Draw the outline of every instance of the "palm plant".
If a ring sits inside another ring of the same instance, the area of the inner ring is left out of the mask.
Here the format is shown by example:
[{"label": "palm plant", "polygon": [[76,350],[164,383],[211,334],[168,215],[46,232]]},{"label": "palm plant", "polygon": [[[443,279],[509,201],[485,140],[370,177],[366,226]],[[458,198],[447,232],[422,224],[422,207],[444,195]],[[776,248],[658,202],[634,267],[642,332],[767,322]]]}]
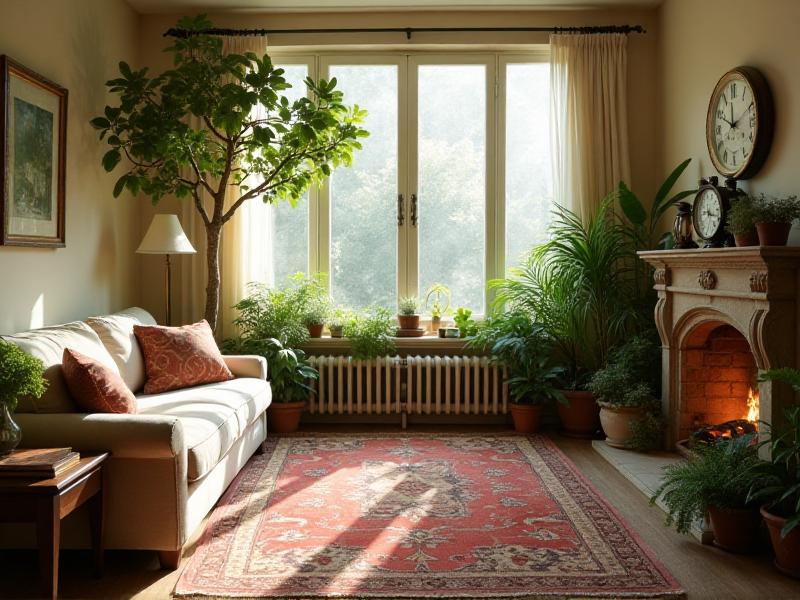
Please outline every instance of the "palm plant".
[{"label": "palm plant", "polygon": [[606,364],[610,351],[630,333],[637,321],[637,315],[630,301],[632,291],[630,274],[629,249],[623,228],[613,218],[613,196],[603,201],[593,219],[584,225],[576,214],[561,206],[555,210],[555,219],[550,228],[550,241],[534,248],[520,266],[510,270],[510,277],[489,282],[496,292],[495,308],[505,305],[512,309],[525,311],[545,327],[566,365],[570,387],[582,384],[587,375]]}]

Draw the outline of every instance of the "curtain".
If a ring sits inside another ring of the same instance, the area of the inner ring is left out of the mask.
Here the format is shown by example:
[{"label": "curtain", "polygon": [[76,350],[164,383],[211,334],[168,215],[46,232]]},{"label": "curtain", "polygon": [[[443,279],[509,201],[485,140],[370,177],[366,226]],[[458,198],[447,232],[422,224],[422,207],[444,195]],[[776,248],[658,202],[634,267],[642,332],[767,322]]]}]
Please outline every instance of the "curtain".
[{"label": "curtain", "polygon": [[551,118],[551,134],[554,196],[555,200],[587,221],[596,210],[602,199],[617,186],[620,180],[630,182],[626,100],[627,68],[626,36],[622,34],[555,34],[550,36]]},{"label": "curtain", "polygon": [[[248,282],[257,281],[274,284],[274,275],[272,271],[272,247],[274,215],[273,206],[265,203],[258,197],[245,202],[237,211],[230,221],[223,227],[221,249],[221,289],[220,324],[223,337],[230,337],[237,333],[232,321],[236,318],[237,313],[233,306],[245,296]],[[242,54],[246,52],[252,52],[261,57],[267,52],[267,38],[256,36],[224,37],[224,49],[226,53]],[[226,196],[226,205],[230,206],[239,196],[238,187],[231,185]],[[264,108],[258,106],[254,116],[259,117]],[[250,187],[257,183],[250,181]]]}]

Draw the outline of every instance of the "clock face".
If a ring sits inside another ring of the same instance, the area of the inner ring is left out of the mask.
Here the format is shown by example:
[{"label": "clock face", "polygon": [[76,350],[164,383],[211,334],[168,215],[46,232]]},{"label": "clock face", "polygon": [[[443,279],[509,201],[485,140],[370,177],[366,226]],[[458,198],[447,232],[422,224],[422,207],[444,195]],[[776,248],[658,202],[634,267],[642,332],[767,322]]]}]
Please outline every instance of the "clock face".
[{"label": "clock face", "polygon": [[713,151],[721,165],[729,172],[736,172],[744,165],[753,152],[757,129],[757,119],[753,91],[748,82],[742,78],[732,78],[717,91],[713,124]]},{"label": "clock face", "polygon": [[701,238],[708,240],[718,234],[723,224],[723,208],[721,199],[714,189],[702,189],[695,199],[693,210],[693,222],[695,230]]},{"label": "clock face", "polygon": [[706,135],[709,154],[717,170],[726,177],[740,179],[752,177],[765,161],[771,142],[774,117],[770,90],[762,74],[752,67],[737,67],[724,75],[717,84],[710,99],[706,124]]}]

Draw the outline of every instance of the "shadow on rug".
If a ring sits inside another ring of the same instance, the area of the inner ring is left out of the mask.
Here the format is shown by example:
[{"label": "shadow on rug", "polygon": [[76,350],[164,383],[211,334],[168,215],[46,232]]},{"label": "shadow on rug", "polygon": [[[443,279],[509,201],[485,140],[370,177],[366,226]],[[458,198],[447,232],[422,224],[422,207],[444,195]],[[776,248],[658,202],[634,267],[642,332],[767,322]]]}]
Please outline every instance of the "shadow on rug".
[{"label": "shadow on rug", "polygon": [[547,437],[510,435],[382,434],[286,437],[270,439],[267,453],[254,457],[229,488],[212,515],[196,551],[179,579],[173,596],[180,598],[515,598],[659,598],[684,596],[680,586],[624,521]]}]

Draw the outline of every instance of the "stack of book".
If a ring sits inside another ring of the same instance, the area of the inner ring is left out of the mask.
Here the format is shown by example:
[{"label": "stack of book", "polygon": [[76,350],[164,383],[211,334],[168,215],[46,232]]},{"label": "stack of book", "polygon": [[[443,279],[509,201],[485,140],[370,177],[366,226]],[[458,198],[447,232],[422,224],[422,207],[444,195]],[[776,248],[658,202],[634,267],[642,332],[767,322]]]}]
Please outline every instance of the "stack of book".
[{"label": "stack of book", "polygon": [[80,459],[80,455],[69,448],[62,448],[26,449],[16,450],[4,458],[0,458],[0,477],[20,477],[45,479],[57,477],[76,465]]}]

